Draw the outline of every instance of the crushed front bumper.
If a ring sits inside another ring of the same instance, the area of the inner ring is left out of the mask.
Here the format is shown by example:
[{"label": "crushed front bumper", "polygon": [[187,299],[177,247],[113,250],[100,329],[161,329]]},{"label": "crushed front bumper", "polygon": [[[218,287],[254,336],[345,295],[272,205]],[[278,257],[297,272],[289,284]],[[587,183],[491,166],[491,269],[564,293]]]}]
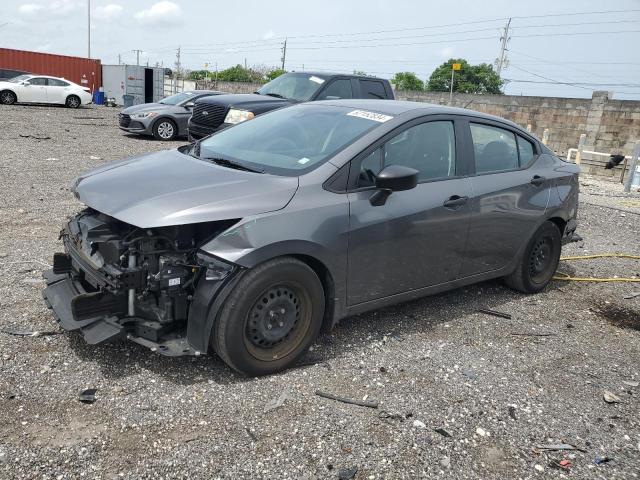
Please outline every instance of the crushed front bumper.
[{"label": "crushed front bumper", "polygon": [[42,273],[47,286],[43,291],[43,296],[46,304],[53,312],[56,320],[62,328],[69,331],[80,330],[88,344],[97,344],[120,338],[126,338],[167,356],[198,355],[197,351],[190,346],[185,336],[178,333],[164,335],[160,341],[155,342],[136,334],[136,330],[145,324],[146,320],[133,317],[120,318],[105,314],[98,314],[94,317],[76,320],[74,314],[74,304],[76,300],[90,295],[79,281],[69,274],[55,274],[52,269]]}]

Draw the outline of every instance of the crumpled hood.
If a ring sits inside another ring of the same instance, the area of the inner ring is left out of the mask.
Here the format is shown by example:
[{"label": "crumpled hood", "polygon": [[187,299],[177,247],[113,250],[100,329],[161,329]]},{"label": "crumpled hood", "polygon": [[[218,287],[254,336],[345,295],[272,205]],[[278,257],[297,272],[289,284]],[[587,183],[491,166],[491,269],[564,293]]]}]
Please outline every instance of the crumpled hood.
[{"label": "crumpled hood", "polygon": [[277,210],[284,208],[292,198],[298,186],[298,178],[248,172],[220,166],[183,154],[176,150],[166,150],[108,164],[86,173],[76,179],[73,189],[77,198],[87,206],[122,221],[141,228],[150,228],[239,218]]}]

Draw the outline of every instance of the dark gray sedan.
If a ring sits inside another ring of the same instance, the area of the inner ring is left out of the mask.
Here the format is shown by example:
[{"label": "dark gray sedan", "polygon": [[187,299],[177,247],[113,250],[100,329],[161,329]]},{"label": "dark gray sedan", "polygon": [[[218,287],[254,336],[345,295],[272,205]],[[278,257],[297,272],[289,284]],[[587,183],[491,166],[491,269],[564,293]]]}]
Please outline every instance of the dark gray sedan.
[{"label": "dark gray sedan", "polygon": [[192,91],[185,91],[165,98],[157,103],[149,103],[136,105],[123,109],[119,116],[119,127],[126,132],[152,136],[158,140],[169,141],[181,136],[183,137],[187,135],[188,122],[191,115],[195,100],[203,97],[223,94],[223,92],[208,90],[194,90]]},{"label": "dark gray sedan", "polygon": [[53,270],[46,272],[45,299],[64,329],[82,331],[89,344],[124,337],[169,356],[216,352],[229,366],[248,375],[268,374],[291,366],[305,353],[320,331],[351,315],[501,276],[511,288],[528,293],[540,292],[550,281],[558,264],[562,244],[575,238],[579,167],[563,161],[530,134],[513,123],[473,111],[397,101],[339,100],[308,103],[273,111],[176,150],[148,154],[101,167],[78,178],[72,191],[87,207],[66,224],[61,234],[65,252],[55,254]]}]

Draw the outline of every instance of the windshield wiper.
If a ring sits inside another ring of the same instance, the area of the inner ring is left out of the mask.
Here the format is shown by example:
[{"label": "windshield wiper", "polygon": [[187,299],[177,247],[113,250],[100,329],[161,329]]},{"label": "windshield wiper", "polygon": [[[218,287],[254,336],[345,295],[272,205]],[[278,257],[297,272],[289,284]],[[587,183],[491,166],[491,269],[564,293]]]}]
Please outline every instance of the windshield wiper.
[{"label": "windshield wiper", "polygon": [[247,171],[255,173],[264,173],[264,170],[260,170],[252,168],[231,160],[217,157],[199,157],[203,160],[207,160],[212,162],[218,165],[239,170]]},{"label": "windshield wiper", "polygon": [[287,99],[288,98],[284,96],[276,93],[267,93],[263,95],[271,96],[277,98],[283,99]]}]

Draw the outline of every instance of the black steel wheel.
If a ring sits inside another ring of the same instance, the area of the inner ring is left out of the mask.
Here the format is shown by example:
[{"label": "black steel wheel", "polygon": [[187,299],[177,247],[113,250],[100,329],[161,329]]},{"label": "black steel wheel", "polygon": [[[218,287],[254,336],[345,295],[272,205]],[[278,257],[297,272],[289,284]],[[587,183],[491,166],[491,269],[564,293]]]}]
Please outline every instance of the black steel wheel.
[{"label": "black steel wheel", "polygon": [[161,118],[154,123],[153,130],[153,134],[156,139],[164,141],[168,141],[172,140],[176,138],[178,134],[178,129],[176,124],[171,120],[167,118]]},{"label": "black steel wheel", "polygon": [[4,104],[5,105],[10,105],[14,104],[17,100],[15,93],[9,90],[5,90],[1,92],[0,93],[0,103]]},{"label": "black steel wheel", "polygon": [[516,290],[526,293],[536,293],[544,289],[551,280],[557,269],[561,252],[561,234],[557,225],[550,221],[545,221],[538,229],[530,240],[516,269],[513,273],[505,278],[507,285]]},{"label": "black steel wheel", "polygon": [[229,366],[246,375],[255,376],[273,373],[287,368],[292,365],[308,350],[320,331],[324,314],[324,292],[319,278],[309,266],[294,258],[282,257],[264,263],[245,273],[229,296],[216,322],[211,342],[215,351]]},{"label": "black steel wheel", "polygon": [[67,97],[65,104],[68,108],[79,108],[81,104],[81,102],[80,98],[76,95],[71,95]]}]

